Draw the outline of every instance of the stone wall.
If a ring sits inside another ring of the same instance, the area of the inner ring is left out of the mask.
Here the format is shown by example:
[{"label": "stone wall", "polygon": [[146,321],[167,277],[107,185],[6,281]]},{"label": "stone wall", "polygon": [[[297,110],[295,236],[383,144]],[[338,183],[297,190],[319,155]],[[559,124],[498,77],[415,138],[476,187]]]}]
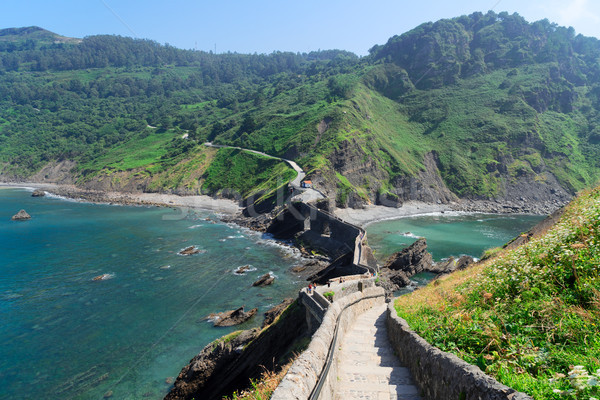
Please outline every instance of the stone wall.
[{"label": "stone wall", "polygon": [[329,287],[325,285],[316,287],[315,292],[321,294],[321,295],[327,292],[334,292],[333,301],[337,301],[342,298],[361,291],[364,291],[365,288],[374,287],[376,278],[364,278],[364,276],[360,279],[352,279],[357,276],[344,276],[344,282],[340,283],[332,283]]},{"label": "stone wall", "polygon": [[452,354],[444,352],[431,345],[413,331],[402,318],[398,317],[392,301],[387,310],[387,317],[388,337],[400,361],[409,368],[415,381],[419,387],[424,398],[428,400],[474,400],[478,399],[493,400],[533,400],[528,395],[516,391],[504,385],[482,372],[479,368],[464,361]]},{"label": "stone wall", "polygon": [[[337,318],[346,306],[360,300],[343,311],[338,330],[338,340],[342,339],[345,333],[360,314],[374,306],[384,302],[384,290],[379,287],[369,287],[360,292],[356,292],[344,297],[330,305],[321,325],[312,338],[310,345],[296,360],[272,396],[272,400],[307,399],[315,386],[326,361],[330,345],[333,340]],[[333,392],[337,379],[337,364],[333,361],[319,398],[323,400],[333,399]],[[361,300],[359,299],[375,295],[377,297]]]},{"label": "stone wall", "polygon": [[336,258],[346,253],[354,251],[356,238],[361,234],[361,229],[351,224],[347,223],[336,217],[305,203],[295,203],[289,206],[297,211],[297,215],[301,215],[304,219],[304,228],[307,229],[300,238],[308,241],[315,246],[324,248],[331,255]]}]

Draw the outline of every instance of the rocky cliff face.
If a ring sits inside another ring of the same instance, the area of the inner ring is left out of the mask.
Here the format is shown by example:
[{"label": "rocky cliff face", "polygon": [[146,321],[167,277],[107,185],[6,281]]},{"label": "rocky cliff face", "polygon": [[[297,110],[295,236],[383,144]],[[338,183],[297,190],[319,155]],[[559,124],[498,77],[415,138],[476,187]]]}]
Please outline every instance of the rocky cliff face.
[{"label": "rocky cliff face", "polygon": [[73,161],[69,160],[62,160],[64,161],[50,162],[34,175],[29,178],[32,182],[65,184],[74,184],[74,175],[73,171],[77,164]]},{"label": "rocky cliff face", "polygon": [[[438,204],[461,203],[466,204],[479,201],[489,201],[503,205],[489,210],[495,212],[534,212],[545,213],[553,211],[567,203],[572,197],[573,190],[563,187],[549,170],[543,160],[537,160],[532,164],[520,162],[510,155],[503,155],[497,160],[488,164],[487,169],[497,186],[497,194],[494,198],[471,196],[462,199],[450,190],[443,178],[448,168],[458,168],[454,165],[441,165],[437,152],[431,151],[425,154],[422,161],[423,167],[416,175],[401,174],[392,177],[361,149],[360,144],[353,140],[346,140],[329,157],[333,169],[341,174],[356,188],[364,188],[363,195],[356,191],[349,191],[343,196],[339,196],[343,189],[333,177],[333,171],[318,171],[312,178],[318,188],[331,198],[337,199],[336,206],[341,207],[361,208],[366,204],[376,204],[391,207],[401,207],[404,202],[415,201]],[[525,148],[524,153],[536,151]],[[536,143],[522,143],[527,147]]]},{"label": "rocky cliff face", "polygon": [[[323,171],[316,173],[313,177],[313,181],[319,189],[326,193],[328,197],[338,200],[336,206],[358,208],[368,203],[395,207],[399,207],[406,201],[414,200],[432,203],[446,203],[459,200],[457,196],[450,191],[442,179],[439,171],[436,151],[426,153],[423,159],[424,169],[420,170],[416,176],[402,175],[390,176],[388,172],[379,165],[377,160],[366,154],[359,143],[353,138],[340,143],[338,147],[328,156],[332,169],[342,175],[355,187],[362,187],[366,189],[363,196],[351,191],[342,200],[339,194],[344,189],[339,187],[337,181],[332,178],[332,173]],[[385,192],[381,190],[385,182],[390,182],[390,187]]]}]

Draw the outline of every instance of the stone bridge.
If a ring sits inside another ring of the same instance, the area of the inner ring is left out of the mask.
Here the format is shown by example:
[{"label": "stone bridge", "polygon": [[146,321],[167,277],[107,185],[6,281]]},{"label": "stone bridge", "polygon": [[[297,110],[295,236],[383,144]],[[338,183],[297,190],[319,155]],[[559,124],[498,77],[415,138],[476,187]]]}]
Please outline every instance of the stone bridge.
[{"label": "stone bridge", "polygon": [[378,269],[376,260],[367,244],[367,234],[362,228],[348,223],[333,215],[310,204],[299,202],[295,202],[288,205],[286,209],[278,216],[276,221],[272,224],[267,232],[280,239],[294,239],[301,244],[305,243],[308,247],[327,254],[335,260],[321,276],[319,280],[323,283],[328,279],[339,276],[361,274],[367,272],[375,273]]}]

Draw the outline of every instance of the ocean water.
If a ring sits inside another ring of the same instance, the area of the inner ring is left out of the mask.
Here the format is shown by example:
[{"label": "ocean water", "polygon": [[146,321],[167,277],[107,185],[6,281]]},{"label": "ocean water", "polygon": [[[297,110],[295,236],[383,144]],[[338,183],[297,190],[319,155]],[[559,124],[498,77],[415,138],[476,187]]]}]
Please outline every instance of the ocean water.
[{"label": "ocean water", "polygon": [[[3,188],[0,194],[0,399],[102,399],[107,392],[112,392],[115,399],[160,399],[166,394],[181,368],[209,342],[235,329],[244,329],[261,324],[263,313],[285,297],[294,296],[303,283],[288,270],[301,261],[296,253],[253,232],[219,222],[214,214],[202,211],[182,219],[178,211],[169,209],[86,204],[57,198],[32,198],[26,189]],[[242,306],[259,308],[259,316],[241,326],[217,329],[204,319],[210,313],[236,308]],[[274,285],[263,288],[251,287],[252,282],[269,271],[277,276]],[[28,222],[18,222],[9,220],[22,207],[33,216]],[[176,252],[193,244],[203,251],[200,255],[180,256]],[[234,268],[249,264],[256,269],[243,275],[233,274]]]},{"label": "ocean water", "polygon": [[439,213],[422,216],[408,217],[395,220],[382,221],[368,225],[367,229],[369,245],[375,250],[375,255],[380,262],[384,261],[391,255],[414,243],[420,237],[426,237],[428,250],[436,261],[453,256],[470,255],[479,259],[485,250],[503,245],[523,232],[527,231],[545,217],[536,215],[515,215],[448,213]]}]

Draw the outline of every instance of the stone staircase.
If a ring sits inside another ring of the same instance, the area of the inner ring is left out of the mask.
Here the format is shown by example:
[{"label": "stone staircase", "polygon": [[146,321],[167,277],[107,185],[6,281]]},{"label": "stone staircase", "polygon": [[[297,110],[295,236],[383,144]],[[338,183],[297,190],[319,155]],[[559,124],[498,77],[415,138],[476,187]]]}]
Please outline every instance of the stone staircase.
[{"label": "stone staircase", "polygon": [[338,358],[338,374],[334,399],[339,400],[350,400],[354,399],[371,400],[416,400],[421,398],[408,369],[402,366],[395,355],[387,337],[387,330],[385,322],[387,305],[383,304],[372,308],[360,315],[345,336],[341,343],[341,348]]}]

